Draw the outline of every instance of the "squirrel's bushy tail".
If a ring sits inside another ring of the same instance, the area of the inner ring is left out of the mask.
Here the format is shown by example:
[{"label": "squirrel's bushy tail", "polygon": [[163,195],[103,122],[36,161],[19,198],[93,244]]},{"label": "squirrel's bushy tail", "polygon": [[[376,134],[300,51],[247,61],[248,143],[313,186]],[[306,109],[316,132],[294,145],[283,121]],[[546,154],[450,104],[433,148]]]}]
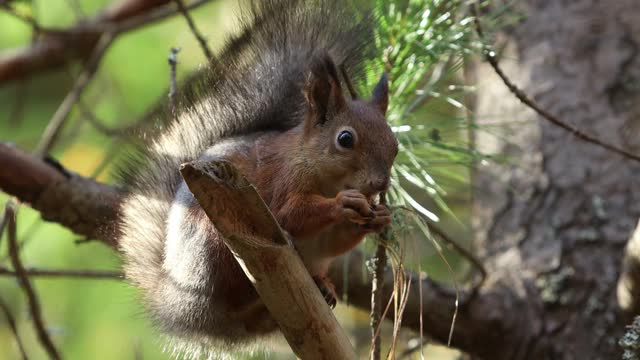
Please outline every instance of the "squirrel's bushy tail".
[{"label": "squirrel's bushy tail", "polygon": [[375,43],[370,18],[351,6],[348,1],[334,0],[257,0],[246,4],[241,12],[242,30],[230,39],[218,57],[212,61],[209,67],[188,91],[183,91],[182,109],[177,120],[169,121],[164,130],[150,141],[139,154],[132,157],[123,178],[131,193],[122,205],[122,232],[119,243],[125,256],[125,271],[128,279],[141,288],[152,314],[154,305],[154,293],[160,278],[164,276],[163,265],[167,215],[181,180],[179,169],[180,164],[200,157],[203,151],[222,138],[263,130],[283,130],[294,126],[299,122],[304,99],[302,90],[308,68],[316,56],[328,54],[338,66],[344,64],[350,74],[362,72],[364,60],[370,56]]}]

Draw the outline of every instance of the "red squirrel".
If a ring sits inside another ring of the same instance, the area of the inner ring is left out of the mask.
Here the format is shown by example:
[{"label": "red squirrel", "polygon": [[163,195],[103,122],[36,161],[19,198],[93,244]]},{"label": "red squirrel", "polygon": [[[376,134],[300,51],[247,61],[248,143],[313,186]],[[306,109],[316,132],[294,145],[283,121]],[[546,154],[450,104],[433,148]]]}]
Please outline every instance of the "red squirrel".
[{"label": "red squirrel", "polygon": [[339,1],[266,0],[252,3],[243,16],[244,30],[230,40],[224,50],[210,65],[209,74],[200,84],[201,97],[187,99],[179,117],[151,141],[128,176],[131,193],[122,205],[122,233],[119,242],[125,256],[125,272],[128,279],[140,288],[150,315],[161,328],[193,353],[227,350],[278,330],[253,287],[180,176],[179,164],[196,159],[221,159],[233,163],[255,186],[283,229],[289,233],[304,263],[331,305],[335,305],[335,294],[326,274],[332,259],[352,249],[369,233],[379,232],[392,221],[388,207],[375,203],[377,195],[388,188],[391,168],[398,149],[397,141],[385,118],[388,102],[388,82],[383,74],[368,100],[345,97],[337,68],[362,69],[373,40],[370,26],[366,20],[354,21],[356,17]]}]

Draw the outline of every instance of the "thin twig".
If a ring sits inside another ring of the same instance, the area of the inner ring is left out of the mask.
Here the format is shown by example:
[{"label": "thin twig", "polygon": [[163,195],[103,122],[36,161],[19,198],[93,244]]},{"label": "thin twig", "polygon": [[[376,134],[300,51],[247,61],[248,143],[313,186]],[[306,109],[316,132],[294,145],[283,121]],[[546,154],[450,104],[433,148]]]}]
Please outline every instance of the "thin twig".
[{"label": "thin twig", "polygon": [[0,309],[4,314],[7,320],[7,322],[11,331],[14,336],[23,360],[29,360],[17,329],[16,322],[8,306],[1,297],[0,299]]},{"label": "thin twig", "polygon": [[91,111],[84,101],[80,99],[77,104],[79,109],[84,117],[94,129],[106,136],[111,137],[129,137],[134,136],[136,130],[142,127],[143,123],[147,121],[150,117],[144,116],[136,120],[132,123],[118,127],[111,127],[104,124],[93,111]]},{"label": "thin twig", "polygon": [[76,19],[76,21],[78,21],[86,17],[85,13],[83,10],[81,5],[78,0],[67,0],[66,2],[73,12]]},{"label": "thin twig", "polygon": [[114,32],[106,32],[100,39],[94,50],[94,52],[87,64],[84,70],[77,79],[72,89],[65,98],[49,122],[40,142],[35,152],[36,156],[43,157],[48,154],[51,148],[55,143],[73,107],[80,98],[83,91],[89,83],[98,68],[99,64],[102,59],[104,54],[114,39]]},{"label": "thin twig", "polygon": [[[118,35],[122,33],[137,29],[142,26],[166,19],[175,15],[179,12],[179,9],[168,7],[163,7],[129,19],[119,24],[117,30]],[[192,2],[186,6],[186,9],[192,10],[212,1],[213,0],[200,0]],[[104,25],[108,26],[110,25],[106,24]]]},{"label": "thin twig", "polygon": [[25,112],[25,104],[28,97],[28,91],[31,79],[27,78],[17,84],[12,108],[10,114],[9,120],[9,124],[12,128],[16,128],[20,126],[24,118]]},{"label": "thin twig", "polygon": [[0,9],[3,9],[7,13],[17,19],[30,25],[33,29],[33,31],[37,33],[42,31],[43,29],[33,17],[17,12],[14,8],[7,4],[0,2]]},{"label": "thin twig", "polygon": [[43,319],[39,302],[37,295],[31,284],[27,273],[21,262],[19,254],[17,238],[15,212],[13,202],[9,201],[5,208],[5,216],[4,221],[6,221],[8,226],[8,233],[9,253],[12,265],[14,268],[20,285],[23,289],[27,298],[29,307],[36,333],[40,342],[47,352],[50,358],[57,360],[61,359],[60,355],[47,332],[45,324]]},{"label": "thin twig", "polygon": [[[428,224],[429,229],[439,237],[446,243],[452,247],[455,251],[472,264],[480,273],[481,279],[477,283],[473,285],[473,293],[483,285],[485,281],[487,276],[487,272],[484,266],[481,261],[468,250],[451,237],[445,232],[437,226],[432,223]],[[422,218],[426,221],[427,219],[426,217]]]},{"label": "thin twig", "polygon": [[[139,29],[145,26],[173,16],[180,11],[175,7],[164,5],[165,1],[147,1],[131,0],[130,3],[141,3],[141,5],[132,10],[132,6],[126,6],[124,0],[118,4],[105,10],[93,19],[79,24],[73,27],[60,29],[55,28],[41,28],[41,33],[47,34],[31,46],[0,53],[0,83],[22,78],[41,71],[60,67],[74,60],[86,60],[91,55],[102,33],[115,31],[114,37],[127,32]],[[212,1],[213,0],[198,0],[190,3],[185,7],[190,10],[194,9]],[[165,0],[168,4],[170,0]]]},{"label": "thin twig", "polygon": [[[421,213],[403,206],[397,206],[396,208],[406,211],[416,216],[419,221],[417,223],[419,226],[424,227],[424,231],[428,234],[428,238],[433,242],[439,256],[447,268],[452,277],[455,293],[455,298],[454,309],[447,341],[447,346],[451,346],[454,331],[460,303],[460,292],[459,285],[452,267],[442,251],[441,247],[434,237],[429,234],[431,233],[430,226],[431,222],[428,217]],[[473,295],[476,294],[479,287],[473,288],[472,296],[468,297],[473,299]]]},{"label": "thin twig", "polygon": [[170,101],[171,107],[171,111],[173,119],[177,121],[178,117],[177,89],[177,82],[176,78],[177,66],[177,55],[181,48],[171,48],[170,53],[168,58],[168,62],[170,67],[170,88],[168,96]]},{"label": "thin twig", "polygon": [[[113,271],[91,270],[72,270],[66,269],[62,270],[50,269],[25,268],[25,273],[29,276],[57,278],[104,279],[122,280],[124,277],[121,272]],[[18,272],[1,267],[0,268],[0,276],[18,276]]]},{"label": "thin twig", "polygon": [[184,3],[182,0],[174,0],[179,10],[185,19],[191,31],[198,41],[203,52],[208,61],[211,61],[213,58],[213,54],[211,50],[208,45],[206,38],[202,35],[196,26],[194,21]]},{"label": "thin twig", "polygon": [[[379,335],[379,329],[381,321],[382,309],[382,299],[384,279],[384,273],[387,263],[386,245],[389,239],[389,229],[387,226],[379,236],[378,243],[375,259],[375,266],[373,274],[372,283],[370,324],[371,330],[371,360],[379,360],[381,352],[381,339]],[[380,196],[380,205],[386,205],[386,197],[383,192]]]},{"label": "thin twig", "polygon": [[[545,110],[532,99],[528,96],[510,80],[503,71],[499,64],[494,52],[485,46],[483,50],[485,60],[490,64],[494,71],[502,80],[509,90],[524,104],[533,110],[546,120],[559,127],[567,131],[577,138],[596,145],[627,158],[640,162],[640,155],[637,155],[596,138],[583,132],[576,127],[567,123]],[[484,32],[480,22],[479,0],[475,1],[471,8],[473,13],[476,30],[481,42],[485,42]]]},{"label": "thin twig", "polygon": [[453,248],[456,252],[472,264],[480,273],[481,277],[479,281],[472,286],[471,295],[467,301],[476,293],[479,288],[481,288],[485,281],[487,276],[487,272],[480,259],[479,259],[447,234],[432,222],[428,217],[421,213],[405,206],[396,206],[393,208],[401,209],[417,216],[423,220],[425,224],[427,224],[428,229],[439,237],[447,244]]}]

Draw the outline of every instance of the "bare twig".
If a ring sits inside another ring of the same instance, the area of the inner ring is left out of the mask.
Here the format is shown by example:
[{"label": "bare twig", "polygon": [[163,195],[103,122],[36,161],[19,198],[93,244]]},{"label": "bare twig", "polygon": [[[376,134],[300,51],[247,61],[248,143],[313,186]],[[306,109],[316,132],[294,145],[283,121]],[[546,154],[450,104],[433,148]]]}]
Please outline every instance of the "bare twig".
[{"label": "bare twig", "polygon": [[177,55],[181,48],[171,48],[170,53],[168,58],[168,62],[170,67],[170,88],[168,96],[170,101],[171,107],[171,111],[173,119],[177,121],[178,115],[177,90],[176,70],[178,61],[177,60]]},{"label": "bare twig", "polygon": [[[169,4],[172,0],[122,0],[105,10],[93,19],[79,24],[74,27],[66,29],[43,29],[43,34],[38,41],[29,46],[0,53],[0,84],[32,75],[38,72],[58,68],[74,60],[83,60],[90,57],[104,32],[114,32],[115,37],[123,33],[135,30],[152,23],[163,20],[178,13],[179,9],[164,5]],[[186,6],[187,9],[194,9],[213,0],[196,0]]]},{"label": "bare twig", "polygon": [[112,42],[114,38],[114,32],[107,32],[102,36],[84,70],[77,79],[72,90],[67,95],[49,122],[40,142],[35,152],[36,155],[42,157],[48,154],[58,137],[70,112],[77,101],[97,70],[105,52]]},{"label": "bare twig", "polygon": [[[567,131],[577,138],[601,147],[626,158],[640,162],[640,155],[634,154],[583,132],[576,127],[564,121],[550,113],[544,109],[526,94],[510,80],[499,65],[498,61],[494,52],[486,46],[483,50],[485,60],[490,64],[494,71],[501,79],[510,91],[524,104],[539,114],[542,118]],[[472,4],[472,9],[476,31],[481,41],[485,42],[484,32],[480,20],[479,2],[477,0]]]},{"label": "bare twig", "polygon": [[96,114],[92,111],[89,108],[82,99],[78,99],[77,105],[83,116],[94,129],[106,136],[111,137],[130,137],[135,135],[136,130],[140,129],[149,118],[146,116],[141,117],[130,124],[117,127],[111,127],[104,124],[102,120],[98,118]]},{"label": "bare twig", "polygon": [[473,285],[471,294],[475,294],[479,288],[481,288],[485,281],[487,276],[487,272],[482,262],[478,258],[452,238],[444,231],[437,226],[427,217],[421,213],[405,206],[396,206],[395,208],[406,211],[422,219],[422,221],[428,225],[429,230],[439,237],[448,245],[466,260],[480,272],[481,278],[477,283]]},{"label": "bare twig", "polygon": [[[68,269],[60,270],[31,268],[25,268],[25,273],[30,277],[68,278],[93,279],[122,280],[124,277],[122,272],[98,270],[72,270]],[[18,273],[2,267],[0,267],[0,276],[18,276]]]},{"label": "bare twig", "polygon": [[[431,222],[430,222],[428,226],[431,232],[432,232],[442,239],[445,243],[451,247],[466,260],[470,262],[480,273],[480,280],[473,285],[472,293],[474,293],[480,288],[481,288],[485,281],[487,276],[487,272],[485,268],[480,259],[479,259],[468,250],[451,237],[445,232],[437,226]],[[429,219],[423,216],[423,220],[427,221]]]},{"label": "bare twig", "polygon": [[8,4],[0,2],[0,9],[6,10],[5,12],[18,19],[28,24],[32,27],[35,32],[39,32],[43,29],[34,18],[30,16],[22,14],[18,12],[12,7]]},{"label": "bare twig", "polygon": [[[381,344],[380,331],[382,311],[382,302],[383,304],[382,293],[384,284],[383,281],[384,273],[387,263],[386,247],[390,237],[390,231],[388,227],[379,235],[375,259],[375,263],[372,281],[371,298],[370,329],[371,327],[371,360],[380,360]],[[383,192],[380,196],[380,205],[386,205],[386,197]]]},{"label": "bare twig", "polygon": [[174,0],[179,10],[185,19],[191,31],[198,41],[203,52],[208,61],[211,61],[213,58],[213,54],[211,50],[208,45],[206,38],[202,35],[196,26],[194,21],[184,3],[182,0]]},{"label": "bare twig", "polygon": [[[140,28],[142,26],[166,19],[175,15],[179,12],[179,10],[171,7],[162,7],[149,12],[142,12],[137,16],[129,18],[118,25],[118,34],[119,34]],[[195,0],[185,7],[189,10],[193,10],[213,0]],[[160,2],[167,3],[172,0],[163,0]]]},{"label": "bare twig", "polygon": [[16,227],[15,211],[13,203],[10,200],[5,207],[5,215],[4,219],[7,223],[8,233],[9,253],[12,265],[14,268],[19,282],[25,293],[35,329],[40,342],[47,352],[50,358],[57,360],[61,358],[47,331],[42,315],[38,297],[30,282],[28,275],[20,260],[18,247]]},{"label": "bare twig", "polygon": [[9,123],[11,127],[18,127],[22,122],[24,118],[25,112],[25,105],[27,101],[28,97],[28,92],[30,84],[30,79],[28,78],[17,84],[14,97],[13,104],[10,114]]},{"label": "bare twig", "polygon": [[73,12],[75,17],[76,17],[76,21],[83,19],[86,16],[79,1],[80,0],[67,0],[66,2]]},{"label": "bare twig", "polygon": [[[7,320],[7,322],[17,344],[23,360],[28,360],[28,357],[26,353],[25,349],[18,332],[15,320],[8,306],[1,297],[0,300],[0,309],[4,314]],[[2,233],[0,230],[0,234]]]}]

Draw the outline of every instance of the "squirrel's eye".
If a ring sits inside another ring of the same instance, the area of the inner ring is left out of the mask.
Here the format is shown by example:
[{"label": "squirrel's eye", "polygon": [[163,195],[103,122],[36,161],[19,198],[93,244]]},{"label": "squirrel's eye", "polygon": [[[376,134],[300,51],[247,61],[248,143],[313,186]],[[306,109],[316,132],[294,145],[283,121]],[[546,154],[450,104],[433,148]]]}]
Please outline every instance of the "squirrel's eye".
[{"label": "squirrel's eye", "polygon": [[354,136],[352,132],[347,130],[342,130],[338,135],[337,139],[337,143],[343,148],[349,149],[353,148],[354,144]]}]

